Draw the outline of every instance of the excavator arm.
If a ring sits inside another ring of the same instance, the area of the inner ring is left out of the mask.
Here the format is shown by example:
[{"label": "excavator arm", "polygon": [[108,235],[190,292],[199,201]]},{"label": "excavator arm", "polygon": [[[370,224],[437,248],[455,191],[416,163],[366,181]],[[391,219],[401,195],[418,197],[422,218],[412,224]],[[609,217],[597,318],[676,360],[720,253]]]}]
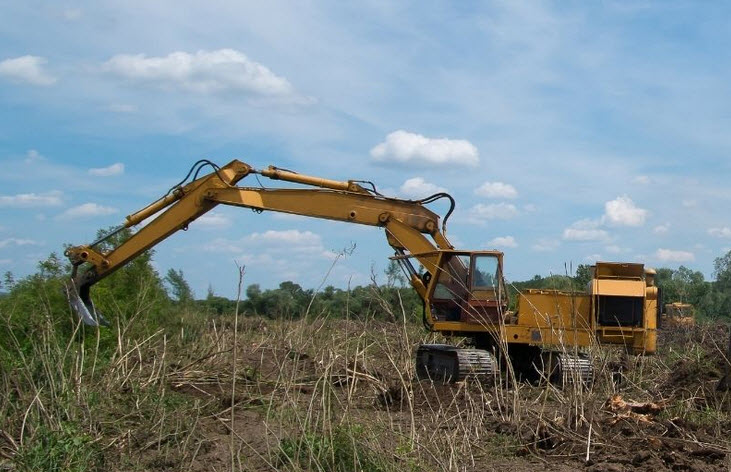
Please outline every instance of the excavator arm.
[{"label": "excavator arm", "polygon": [[[89,245],[69,247],[65,252],[73,266],[72,280],[68,287],[69,300],[84,322],[91,325],[105,324],[106,320],[95,309],[90,296],[91,286],[125,265],[137,256],[178,231],[186,229],[190,223],[220,204],[249,208],[258,211],[274,211],[359,224],[384,227],[388,242],[395,250],[398,262],[406,266],[413,286],[422,298],[426,298],[426,287],[409,260],[413,257],[432,275],[436,275],[439,251],[453,249],[439,225],[439,216],[426,208],[425,204],[442,197],[449,198],[453,209],[454,201],[446,194],[440,194],[418,201],[389,198],[380,195],[371,183],[369,188],[356,181],[338,181],[309,176],[272,167],[260,171],[243,162],[235,160],[221,168],[208,161],[198,161],[184,181],[195,171],[194,179],[186,184],[182,182],[157,201],[126,217],[125,223],[111,233]],[[242,187],[235,184],[251,174],[257,174],[272,180],[280,180],[306,185],[308,188],[280,188]],[[124,242],[108,251],[100,251],[97,246],[119,230],[137,225],[160,213]],[[213,168],[213,172],[199,178],[195,177],[206,164]]]}]

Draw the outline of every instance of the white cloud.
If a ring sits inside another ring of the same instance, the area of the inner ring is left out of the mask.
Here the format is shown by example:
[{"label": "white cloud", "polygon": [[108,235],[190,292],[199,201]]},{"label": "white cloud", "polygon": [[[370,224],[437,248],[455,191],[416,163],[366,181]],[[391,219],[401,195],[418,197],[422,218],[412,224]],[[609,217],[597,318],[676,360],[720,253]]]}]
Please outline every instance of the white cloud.
[{"label": "white cloud", "polygon": [[422,177],[417,177],[406,180],[400,188],[400,194],[410,198],[422,198],[440,192],[446,192],[446,189],[425,181]]},{"label": "white cloud", "polygon": [[16,207],[23,208],[34,207],[57,206],[62,204],[62,197],[63,195],[61,191],[54,190],[52,191],[38,194],[32,193],[0,196],[0,206],[9,207]]},{"label": "white cloud", "polygon": [[19,57],[7,59],[0,62],[0,77],[4,77],[14,82],[42,86],[48,86],[55,83],[56,79],[44,70],[43,65],[47,63],[46,58],[35,56],[27,55]]},{"label": "white cloud", "polygon": [[697,206],[697,201],[693,199],[683,199],[681,203],[684,208],[693,208]]},{"label": "white cloud", "polygon": [[486,243],[486,247],[493,247],[498,248],[503,247],[510,248],[514,248],[518,247],[518,243],[513,236],[506,236],[502,237],[496,237]]},{"label": "white cloud", "polygon": [[607,231],[600,229],[589,229],[567,228],[563,232],[563,239],[574,241],[605,241],[609,239]]},{"label": "white cloud", "polygon": [[560,245],[560,241],[553,239],[548,239],[542,238],[537,241],[531,248],[536,251],[543,252],[553,251],[557,249]]},{"label": "white cloud", "polygon": [[505,203],[497,203],[495,204],[478,204],[473,206],[469,211],[470,215],[469,219],[472,222],[482,223],[486,220],[495,219],[509,219],[518,215],[518,210],[514,205]]},{"label": "white cloud", "polygon": [[119,211],[115,208],[101,205],[94,203],[85,203],[68,209],[56,217],[56,219],[62,220],[93,217],[98,216],[105,216],[113,214]]},{"label": "white cloud", "polygon": [[41,245],[41,243],[37,241],[29,239],[9,238],[8,239],[0,240],[0,248],[3,248],[11,246],[26,246],[30,245],[35,246]]},{"label": "white cloud", "polygon": [[639,175],[641,176],[638,176],[633,179],[633,183],[644,185],[650,184],[651,180],[650,177],[643,175]]},{"label": "white cloud", "polygon": [[239,239],[232,240],[224,238],[216,238],[204,246],[205,251],[229,254],[240,263],[257,267],[265,267],[268,272],[274,274],[282,280],[293,279],[299,279],[307,276],[318,263],[324,261],[332,261],[337,258],[337,254],[323,246],[322,239],[318,234],[309,231],[289,230],[271,230],[260,233],[254,233]]},{"label": "white cloud", "polygon": [[224,238],[217,238],[203,248],[212,252],[228,252],[233,253],[251,251],[252,246],[281,249],[286,248],[291,251],[298,252],[305,252],[313,250],[316,252],[324,251],[321,236],[310,231],[301,231],[293,229],[291,230],[270,230],[260,233],[257,232],[238,240],[231,240]]},{"label": "white cloud", "polygon": [[670,223],[666,223],[666,224],[659,225],[654,227],[653,229],[653,233],[658,234],[665,234],[669,231],[670,227]]},{"label": "white cloud", "polygon": [[217,212],[209,212],[200,217],[193,222],[192,226],[196,228],[215,229],[225,228],[231,225],[231,220],[226,216]]},{"label": "white cloud", "polygon": [[31,164],[43,161],[45,160],[45,157],[41,155],[38,151],[34,149],[31,149],[27,151],[24,161],[27,164]]},{"label": "white cloud", "polygon": [[489,198],[501,198],[512,199],[517,197],[517,191],[512,185],[501,182],[485,182],[473,192],[477,195]]},{"label": "white cloud", "polygon": [[715,237],[722,238],[731,238],[731,228],[727,227],[721,227],[723,228],[718,227],[720,228],[711,228],[708,230],[708,234]]},{"label": "white cloud", "polygon": [[595,254],[591,254],[584,257],[584,260],[588,262],[593,263],[597,261],[602,261],[603,259],[602,255],[597,253],[593,253]]},{"label": "white cloud", "polygon": [[688,251],[677,250],[663,249],[661,248],[656,251],[655,256],[658,260],[665,262],[690,262],[695,260],[695,257],[693,253]]},{"label": "white cloud", "polygon": [[311,219],[306,216],[288,213],[280,212],[270,212],[269,216],[273,219],[277,220],[292,221],[298,221],[303,222]]},{"label": "white cloud", "polygon": [[101,177],[115,176],[120,175],[124,173],[125,167],[123,163],[115,163],[109,166],[101,168],[92,168],[88,170],[89,175]]},{"label": "white cloud", "polygon": [[317,234],[310,231],[302,231],[294,230],[269,230],[262,233],[254,233],[249,236],[249,240],[253,242],[262,242],[268,245],[280,245],[303,247],[308,247],[321,246],[322,242],[321,237]]},{"label": "white cloud", "polygon": [[291,83],[285,78],[278,76],[265,66],[250,59],[240,51],[229,49],[222,49],[213,51],[200,51],[193,53],[178,51],[165,56],[149,57],[143,54],[122,54],[114,56],[102,65],[103,70],[118,77],[136,82],[149,84],[167,88],[175,88],[204,94],[217,93],[246,93],[253,97],[274,99],[295,104],[311,104],[314,100],[309,97],[304,97],[297,93]]},{"label": "white cloud", "polygon": [[372,148],[370,153],[374,161],[381,162],[407,163],[424,166],[429,164],[438,165],[457,165],[474,166],[479,163],[479,154],[477,148],[467,140],[440,138],[429,138],[419,134],[412,133],[402,130],[398,130],[389,134],[385,141]]},{"label": "white cloud", "polygon": [[225,238],[216,238],[203,246],[204,251],[219,253],[238,253],[243,252],[246,247],[245,240],[232,240]]},{"label": "white cloud", "polygon": [[600,222],[596,220],[584,219],[576,222],[564,230],[562,236],[564,240],[579,241],[605,241],[609,240],[609,235],[607,231],[599,228]]},{"label": "white cloud", "polygon": [[640,226],[644,224],[647,214],[647,210],[637,207],[634,203],[628,196],[624,195],[605,203],[605,212],[603,220],[611,225],[620,226]]},{"label": "white cloud", "polygon": [[608,253],[617,254],[624,252],[626,251],[622,249],[622,248],[616,245],[612,245],[605,247],[605,249]]}]

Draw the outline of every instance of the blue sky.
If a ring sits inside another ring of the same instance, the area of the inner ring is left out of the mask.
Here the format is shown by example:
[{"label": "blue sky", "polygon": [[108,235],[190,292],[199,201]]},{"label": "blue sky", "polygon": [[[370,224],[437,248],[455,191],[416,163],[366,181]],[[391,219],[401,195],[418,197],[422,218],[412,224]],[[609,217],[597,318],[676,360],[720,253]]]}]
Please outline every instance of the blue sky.
[{"label": "blue sky", "polygon": [[[0,269],[21,276],[33,272],[37,262],[66,243],[90,243],[98,229],[118,224],[127,215],[160,196],[201,157],[223,164],[235,157],[262,168],[269,164],[336,179],[368,179],[391,196],[422,197],[444,188],[455,196],[458,205],[449,227],[449,237],[461,248],[499,248],[506,252],[506,275],[515,281],[598,260],[638,261],[654,267],[685,265],[712,277],[713,260],[731,249],[731,188],[728,183],[731,145],[731,9],[726,2],[456,2],[214,2],[0,2]],[[288,278],[308,288],[324,282],[342,287],[367,283],[372,272],[381,275],[390,252],[380,229],[221,207],[157,247],[155,263],[161,272],[181,268],[200,297],[210,283],[218,294],[234,296],[238,262],[247,266],[246,282],[271,287]],[[334,256],[354,244],[355,251],[342,259]]]}]

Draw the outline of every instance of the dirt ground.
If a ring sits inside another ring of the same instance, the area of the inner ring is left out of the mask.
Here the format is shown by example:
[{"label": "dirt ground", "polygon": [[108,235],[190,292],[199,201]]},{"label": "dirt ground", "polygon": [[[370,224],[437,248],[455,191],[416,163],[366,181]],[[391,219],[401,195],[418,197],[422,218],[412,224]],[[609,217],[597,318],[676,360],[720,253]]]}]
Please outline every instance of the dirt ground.
[{"label": "dirt ground", "polygon": [[[414,379],[411,355],[425,336],[411,329],[384,324],[338,321],[306,326],[296,321],[290,326],[249,320],[240,332],[236,353],[236,384],[234,388],[231,352],[210,357],[190,368],[172,372],[167,384],[176,394],[195,399],[203,406],[196,427],[195,453],[187,466],[192,471],[230,471],[232,460],[242,470],[391,470],[386,468],[331,468],[315,458],[321,451],[302,438],[317,435],[332,438],[346,427],[350,439],[365,456],[388,457],[388,465],[409,470],[574,470],[607,471],[648,470],[726,471],[731,469],[731,422],[729,394],[716,389],[729,364],[724,357],[729,332],[720,324],[660,333],[660,356],[628,358],[616,351],[603,350],[594,358],[600,375],[590,388],[571,386],[562,390],[550,385],[534,385],[500,380],[491,384],[468,382],[445,385]],[[144,462],[153,470],[172,470],[180,465],[148,450]],[[295,441],[306,453],[288,454],[286,445]]]}]

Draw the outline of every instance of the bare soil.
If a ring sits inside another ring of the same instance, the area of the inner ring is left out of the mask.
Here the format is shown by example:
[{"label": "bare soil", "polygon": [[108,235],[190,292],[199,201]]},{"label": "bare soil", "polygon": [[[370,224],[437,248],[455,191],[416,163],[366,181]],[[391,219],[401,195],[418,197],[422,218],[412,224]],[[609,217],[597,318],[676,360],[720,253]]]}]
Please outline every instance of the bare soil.
[{"label": "bare soil", "polygon": [[[236,385],[232,399],[231,352],[212,357],[193,368],[177,372],[169,378],[169,389],[204,402],[206,414],[199,420],[197,452],[188,469],[196,471],[231,470],[232,446],[234,460],[243,470],[271,470],[309,468],[282,460],[282,441],[344,425],[358,425],[363,448],[391,456],[392,462],[414,470],[556,470],[625,471],[629,470],[722,471],[731,469],[731,423],[729,394],[715,389],[729,364],[724,356],[728,333],[725,327],[717,324],[661,333],[660,356],[626,359],[621,353],[604,351],[596,357],[598,367],[630,364],[618,386],[612,372],[601,372],[596,383],[588,389],[575,386],[561,392],[551,385],[462,383],[445,385],[415,379],[409,355],[425,337],[412,329],[387,324],[329,321],[304,327],[303,322],[291,322],[291,327],[247,320],[237,342]],[[151,470],[174,470],[152,456],[147,462]],[[300,331],[299,335],[277,337],[279,333]]]}]

